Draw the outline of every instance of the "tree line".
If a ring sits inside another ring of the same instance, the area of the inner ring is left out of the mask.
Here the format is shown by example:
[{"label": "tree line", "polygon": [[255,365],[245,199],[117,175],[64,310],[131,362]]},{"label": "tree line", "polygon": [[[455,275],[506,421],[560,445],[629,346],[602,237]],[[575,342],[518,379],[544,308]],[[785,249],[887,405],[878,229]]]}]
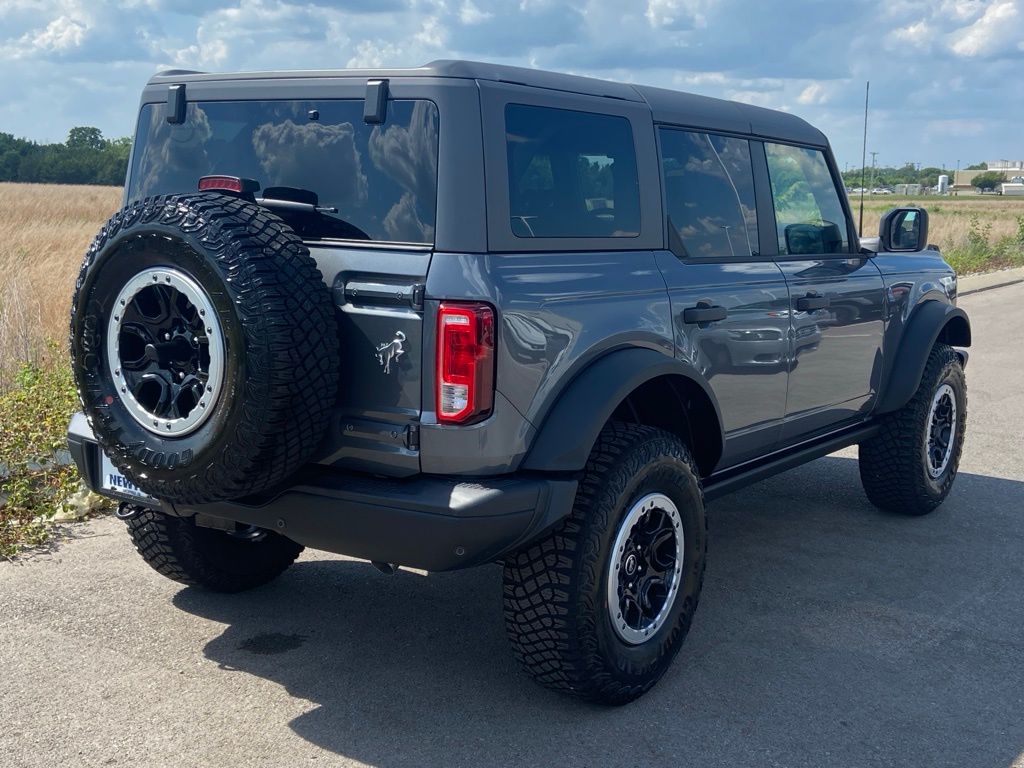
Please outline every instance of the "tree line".
[{"label": "tree line", "polygon": [[[924,187],[937,187],[939,175],[948,175],[952,185],[954,178],[954,171],[935,167],[918,168],[915,164],[908,163],[898,167],[867,167],[863,172],[863,185],[871,187],[891,187],[897,184],[920,184]],[[841,174],[846,188],[856,188],[862,185],[862,171],[860,167],[849,169]],[[1000,177],[997,181],[1005,181],[998,172],[991,172],[975,177],[975,182],[982,181],[982,187],[989,182],[989,177]],[[966,166],[965,170],[987,170],[987,163]],[[989,188],[993,188],[998,182],[994,181]]]},{"label": "tree line", "polygon": [[70,129],[66,142],[43,144],[0,132],[0,181],[73,184],[122,185],[125,179],[132,138],[106,139],[98,128],[81,126]]}]

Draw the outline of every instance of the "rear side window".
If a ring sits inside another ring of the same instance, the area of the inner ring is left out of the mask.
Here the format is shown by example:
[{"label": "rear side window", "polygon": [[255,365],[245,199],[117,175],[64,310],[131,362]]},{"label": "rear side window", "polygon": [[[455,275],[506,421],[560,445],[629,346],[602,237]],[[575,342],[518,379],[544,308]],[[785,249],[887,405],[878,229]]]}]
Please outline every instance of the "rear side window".
[{"label": "rear side window", "polygon": [[849,253],[847,222],[838,192],[823,152],[819,150],[780,144],[764,143],[773,197],[779,244],[779,253],[785,255],[805,255],[843,253]]},{"label": "rear side window", "polygon": [[661,129],[662,168],[669,223],[679,237],[687,256],[698,258],[747,257],[757,254],[757,226],[755,196],[749,145],[748,140],[670,129]]},{"label": "rear side window", "polygon": [[626,118],[559,109],[509,104],[505,110],[511,229],[517,237],[578,237],[582,238],[637,237],[640,231],[640,202],[635,153],[631,126]]},{"label": "rear side window", "polygon": [[364,124],[362,100],[329,100],[325,101],[249,101],[188,103],[185,123],[176,126],[166,122],[164,105],[144,105],[140,114],[128,198],[196,190],[200,176],[218,174],[254,179],[260,183],[263,195],[306,203],[305,212],[274,209],[306,239],[347,239],[431,244],[434,239],[438,138],[437,106],[426,100],[389,101],[385,125]]}]

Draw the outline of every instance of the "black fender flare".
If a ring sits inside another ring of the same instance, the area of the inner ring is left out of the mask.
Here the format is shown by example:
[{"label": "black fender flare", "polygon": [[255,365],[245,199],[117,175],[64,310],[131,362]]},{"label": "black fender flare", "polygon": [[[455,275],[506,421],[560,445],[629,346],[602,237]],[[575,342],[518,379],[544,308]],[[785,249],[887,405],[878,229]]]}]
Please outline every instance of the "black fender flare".
[{"label": "black fender flare", "polygon": [[875,412],[880,414],[894,411],[904,406],[910,400],[920,383],[930,352],[937,341],[941,340],[951,345],[966,347],[971,345],[971,332],[969,318],[963,309],[935,300],[929,300],[920,305],[911,315],[902,334],[898,348],[892,356],[892,366]]},{"label": "black fender flare", "polygon": [[544,471],[577,471],[583,469],[600,431],[616,409],[637,387],[655,378],[666,375],[681,376],[698,385],[714,408],[718,431],[719,447],[724,446],[721,415],[718,403],[710,388],[694,367],[667,355],[648,348],[628,348],[610,352],[589,365],[564,388],[545,418],[522,465],[522,469]]}]

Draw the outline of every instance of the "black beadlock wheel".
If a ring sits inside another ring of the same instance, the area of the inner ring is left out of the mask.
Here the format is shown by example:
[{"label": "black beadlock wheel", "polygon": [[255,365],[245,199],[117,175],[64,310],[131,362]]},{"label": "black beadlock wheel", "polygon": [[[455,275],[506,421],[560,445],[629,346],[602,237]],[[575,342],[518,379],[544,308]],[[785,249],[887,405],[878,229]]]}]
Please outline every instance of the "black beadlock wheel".
[{"label": "black beadlock wheel", "polygon": [[952,488],[958,469],[966,427],[966,384],[961,359],[954,349],[944,344],[937,344],[930,353],[919,387],[909,402],[901,409],[884,417],[878,434],[859,446],[859,466],[862,483],[869,500],[877,507],[895,513],[918,516],[930,513],[942,503]]},{"label": "black beadlock wheel", "polygon": [[706,561],[707,527],[699,475],[687,446],[672,434],[650,427],[612,422],[602,431],[588,461],[571,514],[554,532],[506,560],[504,568],[504,608],[506,628],[515,656],[528,673],[546,687],[604,704],[624,704],[641,696],[660,679],[679,650],[698,604]]},{"label": "black beadlock wheel", "polygon": [[117,514],[124,519],[135,548],[150,567],[165,577],[183,584],[218,592],[233,593],[260,586],[276,578],[293,563],[303,550],[302,546],[274,532],[240,525],[236,531],[225,531],[196,526],[192,518],[173,517],[153,510],[122,504]]},{"label": "black beadlock wheel", "polygon": [[199,503],[233,499],[275,487],[308,460],[324,435],[336,397],[340,364],[337,326],[330,294],[304,243],[277,217],[254,203],[220,194],[196,193],[147,198],[129,204],[108,221],[87,252],[76,286],[71,315],[71,358],[81,401],[97,441],[118,468],[142,490],[158,498],[177,503]]}]

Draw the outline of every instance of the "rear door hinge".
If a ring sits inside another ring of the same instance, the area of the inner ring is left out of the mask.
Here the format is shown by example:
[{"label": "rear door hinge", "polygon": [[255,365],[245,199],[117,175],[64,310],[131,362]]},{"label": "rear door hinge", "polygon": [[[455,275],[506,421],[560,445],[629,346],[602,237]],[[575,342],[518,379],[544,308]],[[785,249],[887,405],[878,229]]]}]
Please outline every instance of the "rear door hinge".
[{"label": "rear door hinge", "polygon": [[421,283],[416,283],[412,289],[411,303],[413,310],[422,311],[424,306],[425,285]]}]

